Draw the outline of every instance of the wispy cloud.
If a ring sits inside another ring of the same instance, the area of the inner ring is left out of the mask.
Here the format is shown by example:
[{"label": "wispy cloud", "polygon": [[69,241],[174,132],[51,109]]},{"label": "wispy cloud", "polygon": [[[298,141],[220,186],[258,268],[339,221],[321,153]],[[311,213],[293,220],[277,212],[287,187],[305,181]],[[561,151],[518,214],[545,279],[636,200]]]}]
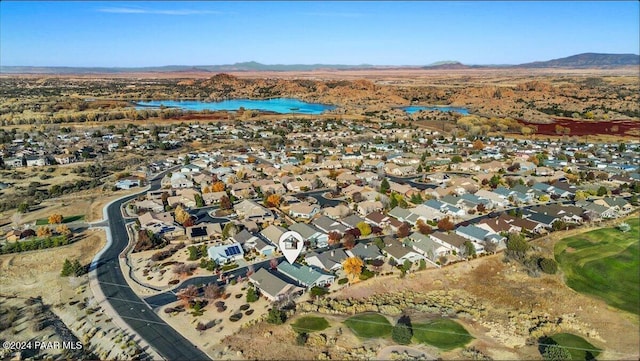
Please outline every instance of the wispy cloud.
[{"label": "wispy cloud", "polygon": [[306,13],[301,13],[301,15],[310,16],[331,17],[353,18],[360,17],[364,17],[370,14],[365,13],[356,13],[336,12],[304,12]]},{"label": "wispy cloud", "polygon": [[129,7],[105,7],[97,10],[98,12],[120,14],[146,14],[165,15],[184,16],[191,15],[218,14],[222,14],[224,13],[219,11],[205,10],[175,9],[171,10],[147,9],[145,8]]}]

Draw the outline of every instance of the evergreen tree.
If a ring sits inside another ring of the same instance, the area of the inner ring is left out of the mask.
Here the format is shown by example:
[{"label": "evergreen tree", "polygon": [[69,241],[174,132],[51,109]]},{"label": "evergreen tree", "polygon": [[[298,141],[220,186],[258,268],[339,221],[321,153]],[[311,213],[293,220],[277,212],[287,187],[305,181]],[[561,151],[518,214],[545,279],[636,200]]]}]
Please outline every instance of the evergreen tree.
[{"label": "evergreen tree", "polygon": [[384,178],[381,183],[380,186],[380,193],[386,194],[385,193],[390,189],[390,185],[387,179],[385,178]]},{"label": "evergreen tree", "polygon": [[61,273],[62,278],[63,277],[67,277],[70,276],[73,272],[73,267],[71,262],[67,259],[65,259]]}]

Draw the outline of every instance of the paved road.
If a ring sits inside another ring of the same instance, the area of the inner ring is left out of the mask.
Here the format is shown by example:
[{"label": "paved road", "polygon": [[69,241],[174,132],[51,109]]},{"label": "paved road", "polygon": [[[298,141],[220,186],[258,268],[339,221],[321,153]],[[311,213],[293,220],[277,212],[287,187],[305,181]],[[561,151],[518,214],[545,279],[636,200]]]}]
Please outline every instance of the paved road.
[{"label": "paved road", "polygon": [[[99,259],[96,270],[99,284],[108,301],[124,321],[133,329],[163,357],[168,360],[206,360],[210,359],[205,353],[199,350],[185,338],[168,325],[158,316],[154,312],[151,307],[137,296],[128,285],[121,270],[118,257],[128,244],[128,237],[120,210],[120,205],[138,195],[132,195],[113,203],[108,208],[108,220],[112,239],[112,243]],[[156,178],[152,181],[151,190],[160,189],[160,179]]]}]

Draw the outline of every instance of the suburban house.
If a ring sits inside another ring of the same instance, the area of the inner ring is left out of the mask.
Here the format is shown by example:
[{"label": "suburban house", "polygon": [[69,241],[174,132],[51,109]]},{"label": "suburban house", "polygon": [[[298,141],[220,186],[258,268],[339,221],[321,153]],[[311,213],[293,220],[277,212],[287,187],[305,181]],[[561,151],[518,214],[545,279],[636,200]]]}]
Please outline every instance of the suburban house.
[{"label": "suburban house", "polygon": [[26,165],[27,167],[38,166],[45,166],[47,163],[46,158],[42,156],[25,156]]},{"label": "suburban house", "polygon": [[370,224],[381,228],[382,229],[386,228],[389,224],[390,220],[389,217],[378,211],[375,211],[365,216],[365,221]]},{"label": "suburban house", "polygon": [[190,241],[195,242],[206,241],[222,235],[222,229],[219,223],[201,223],[201,224],[189,227],[186,228],[186,234]]},{"label": "suburban house", "polygon": [[306,255],[305,261],[308,265],[312,266],[329,271],[334,271],[338,270],[342,268],[342,263],[348,256],[343,249],[337,248],[339,249],[330,250],[320,253],[311,252]]},{"label": "suburban house", "polygon": [[460,255],[466,253],[466,248],[464,244],[468,241],[466,238],[462,237],[455,233],[446,233],[439,231],[429,234],[429,238],[433,239],[435,241],[440,244],[446,244],[450,250],[452,254],[456,254]]},{"label": "suburban house", "polygon": [[311,225],[303,223],[293,223],[289,228],[289,230],[297,232],[302,236],[305,241],[309,242],[310,248],[320,248],[328,246],[328,234],[322,232]]},{"label": "suburban house", "polygon": [[249,276],[249,280],[260,292],[264,296],[270,301],[273,302],[284,300],[293,297],[301,295],[305,290],[292,284],[284,281],[264,268],[261,268],[257,271]]},{"label": "suburban house", "polygon": [[239,203],[234,205],[234,209],[240,218],[244,218],[258,223],[273,222],[274,218],[272,212],[268,209],[262,206],[251,200],[244,200]]},{"label": "suburban house", "polygon": [[360,215],[365,216],[370,213],[377,211],[379,212],[383,210],[384,209],[384,205],[379,201],[362,201],[364,202],[357,203],[357,211]]},{"label": "suburban house", "polygon": [[212,205],[219,204],[222,198],[228,195],[227,194],[227,193],[223,191],[219,191],[221,192],[215,192],[203,193],[202,196],[204,204],[208,206],[208,205]]},{"label": "suburban house", "polygon": [[490,232],[499,234],[504,233],[519,233],[521,230],[521,228],[507,222],[504,218],[498,217],[494,218],[487,218],[482,220],[476,224],[477,227],[482,228]]},{"label": "suburban house", "polygon": [[434,263],[440,256],[444,256],[451,252],[451,247],[448,247],[446,243],[438,243],[433,239],[426,235],[416,232],[415,232],[408,237],[411,242],[410,244],[413,249]]},{"label": "suburban house", "polygon": [[309,219],[313,218],[317,214],[318,214],[320,210],[320,206],[306,202],[299,202],[289,206],[289,215],[294,218]]},{"label": "suburban house", "polygon": [[485,242],[491,242],[497,244],[499,248],[500,246],[504,246],[505,237],[499,235],[482,228],[472,225],[467,226],[462,226],[457,228],[455,232],[457,234],[472,241],[477,253],[484,252],[484,246]]},{"label": "suburban house", "polygon": [[235,197],[239,199],[244,199],[253,197],[255,193],[253,186],[248,182],[238,182],[231,185],[230,193]]},{"label": "suburban house", "polygon": [[346,250],[346,254],[350,257],[358,257],[364,261],[384,258],[379,248],[375,244],[358,243],[351,250]]},{"label": "suburban house", "polygon": [[412,248],[405,245],[399,242],[392,240],[390,243],[386,244],[382,252],[392,259],[398,264],[403,264],[407,260],[414,263],[422,259],[426,259],[423,255],[417,252]]},{"label": "suburban house", "polygon": [[311,221],[311,224],[320,230],[328,234],[328,233],[333,232],[337,232],[343,235],[347,229],[347,227],[341,223],[333,219],[323,215]]},{"label": "suburban house", "polygon": [[297,264],[291,264],[283,260],[277,267],[277,271],[288,277],[297,283],[307,288],[308,289],[315,286],[321,287],[328,286],[334,282],[336,276],[319,271],[308,266]]},{"label": "suburban house", "polygon": [[287,231],[283,228],[278,226],[273,225],[269,225],[269,226],[261,231],[260,234],[263,238],[275,245],[279,244],[280,237],[283,236],[281,235]]},{"label": "suburban house", "polygon": [[356,215],[352,215],[341,219],[340,220],[343,224],[349,228],[356,228],[358,223],[365,222],[365,220],[364,219]]},{"label": "suburban house", "polygon": [[142,184],[138,178],[129,177],[131,178],[126,178],[116,181],[115,186],[116,188],[121,189],[129,189],[133,187],[138,187]]},{"label": "suburban house", "polygon": [[218,264],[224,264],[243,259],[244,255],[243,249],[239,243],[234,242],[234,243],[209,247],[207,251],[209,257],[213,260]]},{"label": "suburban house", "polygon": [[174,218],[169,212],[155,213],[147,212],[138,217],[141,229],[151,230],[155,234],[163,234],[169,236],[175,236],[184,235],[184,229],[174,223]]},{"label": "suburban house", "polygon": [[189,179],[182,173],[176,172],[178,173],[173,173],[170,178],[170,184],[172,188],[192,188],[194,185],[193,181]]},{"label": "suburban house", "polygon": [[544,226],[537,222],[523,218],[514,217],[507,215],[503,214],[499,217],[514,227],[520,232],[526,231],[533,233],[540,233],[544,230]]},{"label": "suburban house", "polygon": [[529,220],[540,224],[547,229],[551,229],[554,223],[560,219],[551,215],[547,215],[542,213],[536,213],[528,210],[524,212],[523,217]]},{"label": "suburban house", "polygon": [[160,213],[164,211],[164,207],[161,201],[159,202],[154,200],[144,199],[146,200],[132,202],[134,203],[131,204],[138,210],[147,210],[156,213]]},{"label": "suburban house", "polygon": [[492,203],[485,205],[490,209],[496,207],[505,207],[509,205],[508,196],[504,197],[491,191],[480,189],[474,195],[477,197],[490,201]]}]

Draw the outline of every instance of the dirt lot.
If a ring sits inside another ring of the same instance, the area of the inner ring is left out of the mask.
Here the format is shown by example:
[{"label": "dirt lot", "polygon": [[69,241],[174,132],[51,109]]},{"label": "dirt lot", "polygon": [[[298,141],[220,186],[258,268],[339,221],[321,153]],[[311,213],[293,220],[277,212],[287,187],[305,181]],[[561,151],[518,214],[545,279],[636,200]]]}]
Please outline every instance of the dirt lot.
[{"label": "dirt lot", "polygon": [[[86,231],[86,238],[70,245],[57,248],[0,256],[0,308],[4,311],[14,307],[21,316],[16,321],[13,327],[0,333],[0,339],[19,341],[37,340],[58,341],[70,338],[82,342],[84,351],[92,353],[94,358],[105,359],[132,359],[137,351],[137,344],[129,342],[130,338],[112,323],[110,318],[96,302],[88,286],[88,276],[74,277],[61,277],[60,273],[64,259],[78,259],[84,265],[88,265],[94,256],[106,244],[104,231],[100,230]],[[24,305],[28,297],[41,297],[44,310],[51,310],[55,316],[46,316],[45,311],[32,311],[33,306]],[[34,329],[34,322],[40,318],[46,318],[46,327],[40,330]],[[59,348],[44,351],[39,354],[59,355],[66,351]],[[79,358],[79,354],[70,358]],[[74,336],[61,337],[70,334]],[[24,356],[32,355],[27,352]]]}]

